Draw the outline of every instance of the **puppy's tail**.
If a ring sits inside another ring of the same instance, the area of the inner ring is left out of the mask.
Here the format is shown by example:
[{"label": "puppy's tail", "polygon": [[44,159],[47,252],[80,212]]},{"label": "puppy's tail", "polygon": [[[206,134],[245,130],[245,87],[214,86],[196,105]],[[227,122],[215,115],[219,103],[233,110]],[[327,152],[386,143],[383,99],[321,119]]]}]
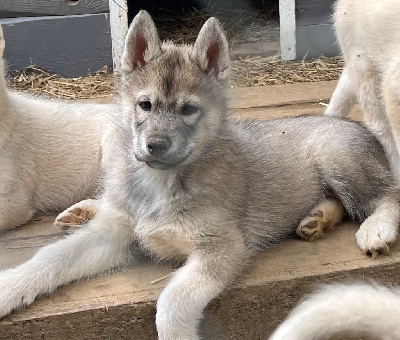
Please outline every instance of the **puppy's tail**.
[{"label": "puppy's tail", "polygon": [[400,339],[400,329],[399,325],[400,315],[400,291],[376,285],[356,284],[352,285],[331,285],[307,299],[294,309],[286,320],[276,330],[269,340],[305,340],[322,339],[340,332],[357,332],[368,333],[384,340],[391,340]]}]

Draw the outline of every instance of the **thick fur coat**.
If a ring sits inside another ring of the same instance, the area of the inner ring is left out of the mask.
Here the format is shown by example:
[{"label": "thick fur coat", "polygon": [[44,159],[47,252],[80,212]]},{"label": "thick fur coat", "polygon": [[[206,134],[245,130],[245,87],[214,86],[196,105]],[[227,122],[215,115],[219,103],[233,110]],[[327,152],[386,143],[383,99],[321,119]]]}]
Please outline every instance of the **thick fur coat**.
[{"label": "thick fur coat", "polygon": [[399,59],[400,51],[400,3],[396,0],[383,0],[379,1],[371,0],[360,1],[356,0],[340,0],[335,3],[334,12],[334,25],[338,41],[344,58],[345,66],[326,112],[327,115],[336,116],[347,116],[357,100],[364,112],[364,120],[367,125],[375,134],[384,146],[388,154],[392,169],[397,179],[400,179],[400,159],[399,155],[400,145],[400,63]]},{"label": "thick fur coat", "polygon": [[26,223],[36,213],[58,212],[83,199],[94,195],[98,189],[101,154],[101,143],[110,124],[110,113],[115,110],[113,105],[97,104],[80,104],[68,102],[49,100],[11,91],[6,88],[4,62],[2,58],[5,43],[0,26],[0,231]]},{"label": "thick fur coat", "polygon": [[329,117],[301,117],[262,122],[233,120],[227,114],[227,98],[230,64],[227,41],[218,20],[212,17],[204,24],[194,46],[179,46],[168,43],[161,44],[154,23],[147,12],[141,11],[134,19],[127,35],[122,65],[123,72],[120,91],[120,107],[114,112],[113,143],[106,143],[104,190],[95,216],[86,226],[62,240],[43,248],[28,262],[0,273],[0,317],[19,307],[31,304],[38,295],[51,292],[61,285],[124,265],[133,257],[133,249],[140,249],[159,259],[184,261],[160,295],[157,304],[156,326],[160,340],[198,339],[197,327],[204,308],[240,275],[257,251],[268,248],[296,231],[302,237],[309,240],[319,237],[346,215],[363,222],[356,236],[361,250],[375,254],[388,250],[388,244],[396,239],[400,210],[400,194],[391,173],[381,145],[370,132],[359,124]]}]

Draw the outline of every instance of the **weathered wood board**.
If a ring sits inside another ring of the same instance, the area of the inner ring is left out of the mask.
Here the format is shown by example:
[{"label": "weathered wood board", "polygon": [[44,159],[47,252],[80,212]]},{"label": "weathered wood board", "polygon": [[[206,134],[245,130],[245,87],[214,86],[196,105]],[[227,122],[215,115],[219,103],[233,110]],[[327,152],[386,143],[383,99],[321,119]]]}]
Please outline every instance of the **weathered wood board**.
[{"label": "weathered wood board", "polygon": [[112,66],[111,32],[108,13],[102,14],[92,14],[57,17],[53,16],[41,17],[0,19],[6,40],[5,57],[9,70],[23,69],[31,64],[35,64],[68,77],[81,76],[90,71],[96,71],[106,65]]},{"label": "weathered wood board", "polygon": [[0,0],[0,18],[27,17],[40,16],[63,15],[90,14],[95,14],[108,12],[108,0],[34,0],[36,1],[28,0],[20,0],[16,1],[12,0]]}]

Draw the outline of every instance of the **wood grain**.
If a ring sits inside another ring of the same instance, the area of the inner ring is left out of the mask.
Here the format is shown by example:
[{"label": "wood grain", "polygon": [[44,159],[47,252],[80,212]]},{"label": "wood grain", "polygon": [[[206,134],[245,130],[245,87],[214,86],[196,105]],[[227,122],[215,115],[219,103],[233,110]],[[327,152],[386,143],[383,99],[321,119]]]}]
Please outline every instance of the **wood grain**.
[{"label": "wood grain", "polygon": [[34,0],[36,1],[28,0],[20,0],[16,1],[12,0],[1,0],[0,18],[28,17],[37,16],[66,15],[91,14],[95,14],[108,12],[109,9],[108,4],[108,0]]},{"label": "wood grain", "polygon": [[292,60],[296,59],[296,29],[295,6],[295,0],[279,0],[280,31],[280,36],[281,56],[282,60]]}]

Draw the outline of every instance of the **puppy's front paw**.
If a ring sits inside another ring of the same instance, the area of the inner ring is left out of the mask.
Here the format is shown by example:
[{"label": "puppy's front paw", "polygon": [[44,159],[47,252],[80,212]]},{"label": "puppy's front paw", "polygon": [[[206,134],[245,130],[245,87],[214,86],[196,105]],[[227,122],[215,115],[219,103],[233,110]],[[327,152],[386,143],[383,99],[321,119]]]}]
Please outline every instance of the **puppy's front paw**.
[{"label": "puppy's front paw", "polygon": [[397,237],[397,226],[394,226],[391,221],[386,221],[379,216],[370,216],[360,227],[356,234],[357,243],[363,252],[371,255],[374,260],[380,253],[382,254],[389,255],[390,253],[389,245],[396,241]]},{"label": "puppy's front paw", "polygon": [[85,200],[75,204],[57,216],[56,221],[55,219],[54,225],[59,227],[65,230],[78,227],[86,223],[91,220],[94,216],[96,211],[92,200],[88,199],[90,200]]},{"label": "puppy's front paw", "polygon": [[0,319],[9,314],[14,310],[30,304],[34,301],[35,297],[32,289],[24,293],[23,290],[26,286],[23,286],[23,280],[20,280],[15,274],[13,270],[7,270],[0,273]]}]

